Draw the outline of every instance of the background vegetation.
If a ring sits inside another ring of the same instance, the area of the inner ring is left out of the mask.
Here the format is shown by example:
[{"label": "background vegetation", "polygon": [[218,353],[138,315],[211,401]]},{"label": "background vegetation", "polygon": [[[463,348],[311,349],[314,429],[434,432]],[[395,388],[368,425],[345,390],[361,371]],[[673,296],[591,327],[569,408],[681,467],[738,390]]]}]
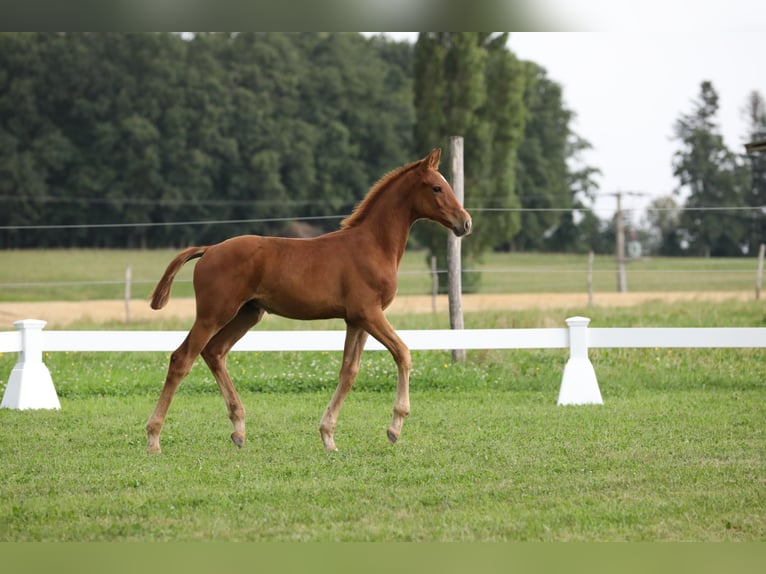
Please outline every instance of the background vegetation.
[{"label": "background vegetation", "polygon": [[[189,41],[176,34],[98,34],[0,34],[0,189],[5,205],[0,220],[5,225],[108,223],[132,224],[208,220],[236,220],[336,216],[348,212],[376,180],[389,170],[413,159],[412,133],[411,46],[349,34],[197,34]],[[3,246],[143,246],[178,245],[192,240],[208,242],[255,230],[269,234],[283,229],[284,221],[256,226],[252,223],[217,228],[178,226],[88,228],[66,233],[39,229],[32,233],[3,233]],[[320,219],[315,224],[335,228],[338,222]]]},{"label": "background vegetation", "polygon": [[[476,235],[465,251],[470,259],[489,249],[613,252],[614,221],[599,220],[588,208],[597,189],[597,167],[579,162],[579,152],[590,145],[571,130],[576,111],[565,108],[563,90],[537,63],[520,61],[508,48],[506,34],[422,33],[415,45],[351,33],[157,34],[0,33],[0,247],[160,247],[213,242],[241,233],[311,234],[331,229],[385,172],[420,157],[455,133],[466,137],[466,201],[476,217]],[[690,111],[681,113],[674,131],[679,147],[674,163],[686,206],[675,196],[657,199],[644,222],[629,222],[646,249],[665,254],[732,255],[752,253],[763,240],[764,158],[746,158],[725,148],[716,123],[718,100],[714,87],[705,81]],[[747,97],[748,138],[762,138],[766,124],[764,97],[754,92]],[[443,245],[433,228],[420,227],[412,242],[441,256]]]}]

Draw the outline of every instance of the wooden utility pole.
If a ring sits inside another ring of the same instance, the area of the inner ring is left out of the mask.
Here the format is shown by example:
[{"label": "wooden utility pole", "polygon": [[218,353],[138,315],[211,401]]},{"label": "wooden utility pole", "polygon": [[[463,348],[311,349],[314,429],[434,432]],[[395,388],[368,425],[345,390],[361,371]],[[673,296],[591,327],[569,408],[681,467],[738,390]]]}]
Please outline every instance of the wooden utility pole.
[{"label": "wooden utility pole", "polygon": [[628,291],[626,270],[625,265],[626,261],[625,254],[625,237],[624,222],[622,206],[622,195],[640,196],[644,193],[619,191],[611,194],[615,196],[617,200],[617,208],[615,218],[616,250],[617,282],[617,292],[624,293]]},{"label": "wooden utility pole", "polygon": [[617,274],[617,292],[622,293],[627,292],[627,279],[625,267],[625,245],[624,222],[622,212],[622,192],[616,192],[617,204],[617,208],[615,225],[616,231],[616,252]]},{"label": "wooden utility pole", "polygon": [[124,294],[125,316],[125,322],[128,323],[131,321],[131,311],[130,307],[131,295],[132,271],[132,265],[127,265],[125,272],[125,285]]},{"label": "wooden utility pole", "polygon": [[[448,297],[451,329],[464,329],[462,302],[461,238],[449,232],[448,236],[447,253],[448,275]],[[463,206],[464,198],[463,144],[463,136],[451,136],[450,141],[450,152],[452,172],[452,187],[458,202]],[[463,349],[452,351],[453,361],[465,361],[466,353]]]},{"label": "wooden utility pole", "polygon": [[758,257],[757,264],[757,272],[756,277],[755,296],[756,300],[760,300],[760,294],[762,286],[763,273],[764,265],[764,256],[766,252],[766,244],[760,244]]},{"label": "wooden utility pole", "polygon": [[[766,246],[762,242],[759,248],[755,292],[755,296],[756,300],[760,299],[760,294],[762,286],[763,271],[764,265],[764,256],[766,252]],[[766,154],[766,139],[761,139],[745,144],[747,154],[753,156],[757,154]],[[751,186],[754,186],[755,176],[751,174]],[[751,191],[755,192],[755,188]],[[763,134],[758,135],[763,136]]]},{"label": "wooden utility pole", "polygon": [[432,280],[432,312],[436,314],[437,308],[437,301],[439,289],[439,283],[437,265],[437,257],[433,254],[430,259],[430,265]]},{"label": "wooden utility pole", "polygon": [[592,308],[593,304],[593,271],[594,257],[594,253],[591,249],[588,256],[588,264],[587,268],[586,281],[588,297],[588,308]]}]

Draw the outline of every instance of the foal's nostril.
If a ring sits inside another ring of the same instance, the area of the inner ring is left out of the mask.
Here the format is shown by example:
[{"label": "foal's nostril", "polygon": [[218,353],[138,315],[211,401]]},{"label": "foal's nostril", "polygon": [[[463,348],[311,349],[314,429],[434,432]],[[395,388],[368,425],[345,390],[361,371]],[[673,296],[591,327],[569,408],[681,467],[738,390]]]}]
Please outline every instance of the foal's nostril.
[{"label": "foal's nostril", "polygon": [[466,220],[464,224],[464,228],[465,234],[470,234],[472,230],[472,221],[470,218]]}]

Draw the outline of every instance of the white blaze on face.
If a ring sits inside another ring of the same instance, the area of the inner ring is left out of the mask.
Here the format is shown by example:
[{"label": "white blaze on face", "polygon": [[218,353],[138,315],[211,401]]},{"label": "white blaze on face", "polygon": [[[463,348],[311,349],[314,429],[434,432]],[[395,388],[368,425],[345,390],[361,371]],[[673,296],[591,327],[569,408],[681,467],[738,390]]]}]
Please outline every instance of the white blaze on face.
[{"label": "white blaze on face", "polygon": [[445,184],[449,185],[445,177],[439,172],[437,172],[438,175]]}]

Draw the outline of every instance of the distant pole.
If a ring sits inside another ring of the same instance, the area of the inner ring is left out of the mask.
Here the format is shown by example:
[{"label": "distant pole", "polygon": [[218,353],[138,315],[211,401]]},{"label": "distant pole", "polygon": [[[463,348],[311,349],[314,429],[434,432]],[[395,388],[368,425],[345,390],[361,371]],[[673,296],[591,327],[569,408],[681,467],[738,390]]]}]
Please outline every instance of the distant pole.
[{"label": "distant pole", "polygon": [[617,198],[617,209],[615,217],[616,251],[617,275],[617,291],[621,293],[627,292],[627,277],[625,265],[625,237],[624,222],[622,206],[622,196],[624,195],[640,197],[646,194],[642,192],[620,191],[608,194],[613,195]]},{"label": "distant pole", "polygon": [[131,319],[130,305],[131,293],[132,271],[132,266],[128,265],[125,271],[125,311],[126,323],[129,323]]},{"label": "distant pole", "polygon": [[[464,325],[462,308],[461,249],[461,239],[450,232],[448,236],[447,253],[448,275],[448,297],[451,329],[463,329]],[[464,199],[463,136],[451,136],[450,141],[450,154],[452,165],[452,187],[458,202],[463,205]],[[455,361],[465,361],[466,355],[465,350],[452,350],[452,356]]]},{"label": "distant pole", "polygon": [[766,250],[766,244],[760,244],[758,259],[757,270],[755,293],[756,300],[759,300],[762,283],[764,263],[764,257]]},{"label": "distant pole", "polygon": [[627,292],[627,279],[625,267],[625,241],[624,224],[622,210],[622,192],[616,192],[617,204],[617,208],[615,226],[616,224],[616,251],[617,273],[617,292],[622,293]]},{"label": "distant pole", "polygon": [[594,253],[591,249],[588,256],[587,279],[586,278],[588,297],[588,306],[590,309],[593,305],[593,271],[594,257]]},{"label": "distant pole", "polygon": [[437,263],[437,259],[435,255],[432,255],[430,259],[430,265],[432,280],[432,312],[436,313],[437,300],[439,283],[438,276]]}]

